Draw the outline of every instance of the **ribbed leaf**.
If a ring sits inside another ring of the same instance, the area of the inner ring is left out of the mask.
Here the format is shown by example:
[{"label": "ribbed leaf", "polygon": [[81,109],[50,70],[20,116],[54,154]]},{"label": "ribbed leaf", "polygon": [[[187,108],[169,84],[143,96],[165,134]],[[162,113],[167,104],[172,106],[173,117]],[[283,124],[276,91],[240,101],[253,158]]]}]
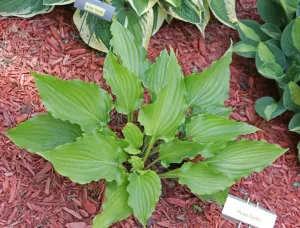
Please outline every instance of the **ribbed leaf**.
[{"label": "ribbed leaf", "polygon": [[207,1],[203,1],[202,8],[200,12],[200,23],[196,24],[196,25],[200,31],[203,37],[205,37],[205,29],[208,23],[209,23],[210,17],[210,10],[209,5]]},{"label": "ribbed leaf", "polygon": [[151,9],[158,0],[128,0],[128,1],[134,9],[139,16],[143,15],[143,14]]},{"label": "ribbed leaf", "polygon": [[285,111],[286,111],[285,107],[283,106],[282,99],[280,102],[276,102],[272,97],[263,97],[259,99],[258,99],[255,104],[255,109],[258,114],[263,118],[268,121],[280,115]]},{"label": "ribbed leaf", "polygon": [[286,54],[285,55],[289,57],[297,54],[300,53],[300,44],[298,43],[300,38],[299,37],[299,31],[298,33],[296,32],[300,30],[300,18],[296,18],[287,25],[284,30],[282,35],[281,42],[282,51]]},{"label": "ribbed leaf", "polygon": [[157,3],[155,6],[154,4],[153,11],[153,22],[152,35],[154,35],[159,30],[167,16],[166,12],[162,10],[160,6]]},{"label": "ribbed leaf", "polygon": [[266,23],[262,25],[261,25],[260,29],[264,32],[269,36],[274,39],[279,40],[280,40],[280,38],[282,34],[282,33],[279,27],[274,24],[270,23]]},{"label": "ribbed leaf", "polygon": [[286,151],[279,146],[270,144],[264,141],[249,141],[243,139],[237,142],[229,142],[227,146],[219,153],[216,156],[205,161],[206,164],[213,169],[225,174],[236,181],[241,178],[249,175],[253,172],[259,172],[267,166],[271,164],[277,158]]},{"label": "ribbed leaf", "polygon": [[32,17],[36,15],[41,14],[47,13],[53,10],[54,7],[52,6],[43,5],[43,0],[34,0],[36,1],[28,0],[0,0],[0,15],[5,17],[6,16],[15,16],[19,17],[26,18]]},{"label": "ribbed leaf", "polygon": [[203,112],[211,112],[217,106],[223,106],[225,100],[228,96],[230,73],[229,66],[231,62],[232,58],[232,48],[229,48],[227,52],[222,56],[220,60],[213,62],[210,68],[205,69],[200,73],[194,73],[190,75],[185,77],[185,84],[187,92],[187,101],[188,107],[192,107],[197,106],[202,109]]},{"label": "ribbed leaf", "polygon": [[276,2],[272,0],[258,0],[257,3],[257,8],[261,18],[267,23],[272,23],[278,26],[284,25],[286,23],[285,18],[285,14],[284,10],[280,4],[279,2]]},{"label": "ribbed leaf", "polygon": [[245,57],[250,58],[254,58],[256,53],[257,46],[250,42],[246,40],[244,41],[240,41],[234,44],[233,49],[234,52],[239,55]]},{"label": "ribbed leaf", "polygon": [[142,159],[142,158],[135,156],[131,156],[129,160],[128,161],[132,166],[133,170],[140,170],[144,169],[144,163]]},{"label": "ribbed leaf", "polygon": [[169,167],[170,163],[180,163],[185,158],[194,159],[197,155],[202,153],[202,152],[205,148],[205,146],[201,145],[196,142],[181,141],[177,138],[176,138],[172,141],[161,145],[159,158],[161,162],[161,163],[165,168]]},{"label": "ribbed leaf", "polygon": [[36,116],[18,125],[14,128],[6,132],[8,136],[19,148],[25,148],[31,152],[41,152],[55,149],[57,146],[76,141],[76,139],[82,135],[82,132],[79,126],[75,124],[71,124],[70,122],[55,119],[51,114],[48,113]]},{"label": "ribbed leaf", "polygon": [[56,171],[65,176],[69,177],[72,181],[84,184],[101,179],[111,181],[115,180],[119,184],[123,183],[124,175],[124,171],[121,164],[126,160],[126,158],[118,144],[114,138],[110,137],[107,138],[100,133],[93,132],[85,134],[75,142],[62,145],[51,151],[41,152],[37,153],[52,163]]},{"label": "ribbed leaf", "polygon": [[241,40],[250,40],[254,42],[258,42],[265,41],[269,39],[268,35],[265,34],[260,28],[261,25],[257,22],[252,20],[240,20],[238,23],[238,30]]},{"label": "ribbed leaf", "polygon": [[119,113],[128,114],[140,108],[143,103],[143,97],[144,91],[140,82],[136,76],[130,71],[125,67],[119,64],[117,58],[112,54],[114,53],[109,52],[106,57],[104,65],[104,77],[107,83],[112,89],[112,93],[116,96],[115,107]]},{"label": "ribbed leaf", "polygon": [[129,146],[126,148],[124,150],[131,154],[137,154],[141,153],[140,149],[139,149],[143,144],[143,134],[139,128],[135,125],[131,123],[127,123],[125,127],[123,128],[122,132],[124,136],[126,141],[129,143]]},{"label": "ribbed leaf", "polygon": [[181,0],[164,0],[167,2],[171,4],[176,7],[179,7],[181,3]]},{"label": "ribbed leaf", "polygon": [[111,42],[114,49],[114,53],[121,58],[122,64],[135,74],[138,78],[142,78],[143,74],[150,66],[150,62],[147,58],[147,52],[129,31],[124,28],[121,24],[115,21],[111,27],[111,31],[113,35]]},{"label": "ribbed leaf", "polygon": [[43,0],[43,4],[46,5],[64,5],[68,4],[73,3],[76,1],[74,0]]},{"label": "ribbed leaf", "polygon": [[247,124],[243,122],[237,122],[234,120],[229,120],[225,118],[219,116],[207,114],[201,114],[191,118],[191,122],[187,124],[186,131],[186,135],[191,139],[199,143],[209,143],[223,141],[231,141],[236,139],[239,135],[244,134],[249,134],[255,132],[260,129],[253,126]]},{"label": "ribbed leaf", "polygon": [[93,83],[88,83],[78,80],[74,80],[64,81],[49,75],[45,75],[32,73],[34,77],[40,95],[44,105],[53,116],[60,119],[69,121],[80,125],[83,131],[90,132],[88,131],[101,130],[105,126],[109,120],[109,111],[113,108],[112,99],[108,93]]},{"label": "ribbed leaf", "polygon": [[150,170],[145,171],[139,171],[139,173],[134,172],[129,175],[129,184],[127,188],[127,192],[129,193],[128,205],[133,209],[133,213],[138,220],[142,223],[145,228],[146,223],[149,218],[154,210],[157,202],[158,202],[161,192],[161,182],[159,176],[154,172]]},{"label": "ribbed leaf", "polygon": [[288,127],[290,131],[292,131],[296,132],[300,134],[300,113],[296,113],[293,117],[289,123]]},{"label": "ribbed leaf", "polygon": [[122,184],[118,186],[116,182],[112,182],[106,183],[105,197],[106,199],[102,206],[103,212],[95,217],[93,220],[93,224],[92,227],[95,228],[106,228],[118,221],[120,221],[126,218],[132,214],[132,210],[128,205],[128,199],[129,195],[126,189],[129,183],[127,179],[126,177]]},{"label": "ribbed leaf", "polygon": [[175,55],[173,51],[171,51],[170,57],[169,61],[167,65],[161,66],[167,68],[168,84],[164,88],[160,90],[154,103],[147,105],[141,109],[139,115],[138,119],[141,124],[145,127],[145,134],[149,136],[153,136],[154,139],[162,139],[167,142],[172,140],[175,136],[178,130],[179,126],[183,123],[185,115],[186,108],[185,97],[185,91],[184,80],[182,72]]},{"label": "ribbed leaf", "polygon": [[224,205],[226,201],[227,197],[229,193],[229,189],[227,187],[225,190],[209,195],[202,195],[200,196],[201,200],[211,200],[215,201],[218,205]]},{"label": "ribbed leaf", "polygon": [[[232,107],[216,106],[215,107],[208,110],[206,110],[206,114],[207,113],[228,118],[232,111]],[[204,111],[202,110],[200,110],[202,109],[198,107],[193,107],[192,110],[192,114],[200,114]]]},{"label": "ribbed leaf", "polygon": [[300,90],[299,86],[295,83],[294,82],[290,82],[285,88],[284,90],[283,97],[283,103],[286,109],[290,110],[296,113],[299,112],[300,112]]}]

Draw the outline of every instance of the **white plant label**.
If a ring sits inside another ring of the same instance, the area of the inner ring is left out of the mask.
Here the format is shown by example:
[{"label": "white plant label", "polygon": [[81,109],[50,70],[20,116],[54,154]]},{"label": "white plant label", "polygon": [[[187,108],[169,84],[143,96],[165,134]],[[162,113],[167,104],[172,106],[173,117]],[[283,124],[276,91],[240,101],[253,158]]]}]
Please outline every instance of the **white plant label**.
[{"label": "white plant label", "polygon": [[236,197],[231,195],[228,195],[224,207],[222,211],[222,216],[229,220],[236,222],[241,222],[253,226],[251,227],[262,228],[273,228],[277,217],[275,213],[272,212],[260,207],[256,207],[256,205],[251,203],[247,203],[247,202]]}]

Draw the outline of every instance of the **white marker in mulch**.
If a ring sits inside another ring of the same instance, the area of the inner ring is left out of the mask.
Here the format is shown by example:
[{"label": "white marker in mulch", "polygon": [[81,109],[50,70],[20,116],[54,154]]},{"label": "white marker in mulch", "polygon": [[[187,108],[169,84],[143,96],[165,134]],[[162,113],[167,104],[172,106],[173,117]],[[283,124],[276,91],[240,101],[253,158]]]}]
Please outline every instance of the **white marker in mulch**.
[{"label": "white marker in mulch", "polygon": [[276,214],[259,206],[259,203],[255,204],[250,203],[250,198],[246,201],[243,200],[231,195],[228,195],[224,207],[222,211],[222,217],[239,224],[238,227],[239,228],[241,227],[242,223],[250,225],[247,228],[273,228],[277,217]]}]

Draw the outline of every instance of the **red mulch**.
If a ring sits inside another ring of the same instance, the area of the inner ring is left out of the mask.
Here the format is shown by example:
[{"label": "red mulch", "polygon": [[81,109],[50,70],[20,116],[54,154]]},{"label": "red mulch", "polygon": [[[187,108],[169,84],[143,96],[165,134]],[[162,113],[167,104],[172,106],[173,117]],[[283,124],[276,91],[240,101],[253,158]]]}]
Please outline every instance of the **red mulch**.
[{"label": "red mulch", "polygon": [[[92,81],[107,89],[102,77],[103,55],[85,46],[78,36],[78,32],[72,22],[72,14],[67,7],[57,7],[52,13],[28,19],[10,18],[0,18],[0,181],[0,227],[49,227],[58,228],[62,227],[81,228],[89,227],[95,214],[100,211],[104,190],[103,180],[86,185],[78,185],[55,173],[50,164],[40,157],[17,148],[5,135],[5,131],[32,116],[45,111],[38,94],[32,77],[28,74],[28,69],[55,75],[64,79],[79,78],[85,81]],[[300,227],[300,187],[293,187],[293,183],[300,182],[299,167],[297,160],[296,144],[299,140],[298,136],[287,131],[287,125],[292,113],[287,113],[269,122],[264,121],[254,111],[255,100],[266,95],[276,96],[274,83],[259,76],[253,61],[234,55],[231,71],[230,99],[225,104],[233,107],[231,118],[252,124],[264,130],[247,137],[256,140],[264,139],[272,143],[276,143],[290,150],[269,167],[259,174],[255,173],[231,187],[231,194],[245,199],[250,197],[252,202],[256,202],[279,215],[275,226],[286,228]],[[154,60],[162,49],[173,47],[185,74],[208,67],[212,61],[218,59],[229,48],[230,40],[237,41],[238,37],[235,31],[214,20],[208,26],[204,40],[196,27],[182,22],[175,21],[163,27],[151,40],[149,48],[149,59]],[[221,207],[211,202],[202,202],[185,187],[173,182],[163,181],[164,188],[161,198],[149,223],[154,227],[171,227],[224,228],[236,226],[220,217]],[[253,6],[255,2],[248,0],[239,0],[238,5],[238,18],[259,19]],[[113,227],[139,227],[135,218],[131,217]],[[201,207],[202,211],[195,210],[195,205]],[[111,126],[117,128],[112,121]]]}]

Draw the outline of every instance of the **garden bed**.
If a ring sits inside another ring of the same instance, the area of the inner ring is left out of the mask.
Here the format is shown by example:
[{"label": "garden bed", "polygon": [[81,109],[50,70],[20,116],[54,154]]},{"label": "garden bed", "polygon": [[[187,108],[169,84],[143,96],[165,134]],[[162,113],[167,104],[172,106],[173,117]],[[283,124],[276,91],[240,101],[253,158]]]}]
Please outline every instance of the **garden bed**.
[{"label": "garden bed", "polygon": [[[95,82],[101,87],[108,89],[102,77],[102,68],[105,56],[87,47],[78,36],[78,32],[72,22],[72,14],[69,7],[56,7],[52,13],[34,17],[30,19],[0,18],[0,163],[0,227],[65,227],[86,227],[91,224],[93,218],[100,210],[105,188],[103,180],[86,185],[75,184],[55,172],[50,164],[40,157],[17,148],[5,135],[5,131],[32,116],[45,111],[40,99],[33,79],[28,70],[46,73],[66,79],[78,78],[87,81]],[[230,188],[230,193],[244,199],[250,198],[252,202],[260,202],[261,206],[275,212],[278,216],[276,227],[300,227],[300,180],[296,144],[299,140],[296,135],[288,131],[287,126],[291,116],[289,112],[269,122],[262,119],[255,113],[254,104],[257,99],[266,95],[276,96],[274,92],[275,83],[260,76],[256,70],[254,61],[240,57],[234,54],[231,69],[230,97],[225,104],[234,108],[230,118],[243,121],[258,127],[263,130],[247,136],[249,139],[264,140],[291,149],[262,172],[253,174],[249,178],[243,179]],[[165,24],[156,35],[152,37],[148,48],[149,58],[153,61],[164,48],[173,48],[185,75],[207,67],[224,53],[230,45],[230,39],[238,41],[237,32],[213,20],[207,27],[205,40],[195,26],[174,20],[170,25]],[[165,181],[163,193],[152,217],[147,223],[153,227],[234,227],[235,225],[220,217],[221,208],[212,202],[203,202],[186,188],[174,182]],[[239,18],[251,17],[257,19],[252,3],[238,9]],[[115,225],[115,227],[140,227],[136,219],[131,217]],[[111,128],[117,131],[121,130],[116,123],[126,124],[125,119],[112,113],[113,117],[110,123]]]}]

